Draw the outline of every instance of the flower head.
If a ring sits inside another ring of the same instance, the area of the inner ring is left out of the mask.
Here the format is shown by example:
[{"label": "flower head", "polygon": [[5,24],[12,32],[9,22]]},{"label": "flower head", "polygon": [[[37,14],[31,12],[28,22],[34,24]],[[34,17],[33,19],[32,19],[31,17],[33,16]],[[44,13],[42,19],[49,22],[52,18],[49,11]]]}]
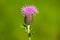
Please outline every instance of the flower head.
[{"label": "flower head", "polygon": [[33,15],[37,13],[38,13],[37,8],[34,6],[25,6],[27,7],[23,7],[21,11],[22,11],[23,14],[27,15],[31,15],[32,14]]},{"label": "flower head", "polygon": [[36,7],[34,6],[25,6],[24,8],[23,6],[21,12],[25,15],[24,18],[24,23],[28,25],[30,25],[33,20],[33,14],[34,16],[37,12],[38,14],[38,11]]}]

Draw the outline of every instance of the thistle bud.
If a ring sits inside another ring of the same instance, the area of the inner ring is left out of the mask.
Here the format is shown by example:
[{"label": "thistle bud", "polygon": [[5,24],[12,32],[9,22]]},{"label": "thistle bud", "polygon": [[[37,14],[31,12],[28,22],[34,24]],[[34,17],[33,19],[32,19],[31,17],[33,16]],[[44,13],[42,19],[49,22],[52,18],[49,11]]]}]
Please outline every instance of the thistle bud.
[{"label": "thistle bud", "polygon": [[24,20],[25,24],[30,25],[32,23],[33,19],[33,15],[25,15]]}]

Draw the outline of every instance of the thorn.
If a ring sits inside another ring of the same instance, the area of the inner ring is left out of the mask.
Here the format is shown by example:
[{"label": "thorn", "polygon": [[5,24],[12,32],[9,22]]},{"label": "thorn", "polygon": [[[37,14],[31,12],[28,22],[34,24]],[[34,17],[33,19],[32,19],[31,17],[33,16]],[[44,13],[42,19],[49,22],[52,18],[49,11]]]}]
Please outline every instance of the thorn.
[{"label": "thorn", "polygon": [[20,23],[22,29],[23,28],[27,33],[27,26],[23,24],[21,25]]},{"label": "thorn", "polygon": [[24,24],[23,25],[24,27],[28,27]]}]

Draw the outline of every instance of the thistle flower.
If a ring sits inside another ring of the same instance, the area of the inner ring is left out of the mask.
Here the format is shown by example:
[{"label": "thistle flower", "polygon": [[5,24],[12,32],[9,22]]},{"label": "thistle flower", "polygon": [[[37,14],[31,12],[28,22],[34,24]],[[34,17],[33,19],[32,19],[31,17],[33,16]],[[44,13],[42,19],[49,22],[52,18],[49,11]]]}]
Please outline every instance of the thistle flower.
[{"label": "thistle flower", "polygon": [[33,15],[31,14],[35,15],[34,14],[38,13],[37,8],[33,6],[25,6],[27,7],[23,7],[22,10],[21,10],[23,14],[28,15]]},{"label": "thistle flower", "polygon": [[25,15],[24,20],[25,24],[30,25],[33,19],[33,15],[37,14],[38,12],[36,7],[34,6],[26,6],[22,8],[21,12]]},{"label": "thistle flower", "polygon": [[26,6],[21,8],[23,9],[21,11],[24,15],[24,21],[26,25],[27,23],[27,28],[28,36],[28,40],[31,40],[31,34],[30,25],[33,20],[33,15],[37,14],[38,12],[36,7],[34,6]]}]

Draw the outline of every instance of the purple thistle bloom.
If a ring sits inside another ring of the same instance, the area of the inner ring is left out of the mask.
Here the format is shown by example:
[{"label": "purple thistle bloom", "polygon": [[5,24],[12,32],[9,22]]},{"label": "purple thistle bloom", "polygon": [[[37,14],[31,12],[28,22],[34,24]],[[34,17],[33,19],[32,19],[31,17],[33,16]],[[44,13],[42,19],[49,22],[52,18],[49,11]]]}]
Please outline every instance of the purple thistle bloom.
[{"label": "purple thistle bloom", "polygon": [[38,14],[37,8],[33,6],[25,6],[27,7],[23,7],[21,11],[25,16],[24,19],[25,24],[30,25],[33,19],[33,14],[34,16],[37,12]]},{"label": "purple thistle bloom", "polygon": [[23,7],[21,11],[22,11],[23,14],[28,15],[33,14],[33,15],[37,13],[38,13],[37,8],[33,6],[25,6],[27,7]]}]

